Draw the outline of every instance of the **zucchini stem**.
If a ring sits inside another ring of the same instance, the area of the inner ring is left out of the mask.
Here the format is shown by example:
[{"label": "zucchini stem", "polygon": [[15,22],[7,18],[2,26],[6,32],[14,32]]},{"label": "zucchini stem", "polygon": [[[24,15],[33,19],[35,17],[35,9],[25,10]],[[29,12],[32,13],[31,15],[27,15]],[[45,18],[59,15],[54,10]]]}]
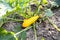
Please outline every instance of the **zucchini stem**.
[{"label": "zucchini stem", "polygon": [[55,25],[47,16],[47,18],[50,23],[56,30],[60,32],[60,28],[57,27],[59,26]]},{"label": "zucchini stem", "polygon": [[31,27],[28,27],[19,32],[15,33],[14,35],[16,36],[21,33],[33,27],[34,26],[29,26]]}]

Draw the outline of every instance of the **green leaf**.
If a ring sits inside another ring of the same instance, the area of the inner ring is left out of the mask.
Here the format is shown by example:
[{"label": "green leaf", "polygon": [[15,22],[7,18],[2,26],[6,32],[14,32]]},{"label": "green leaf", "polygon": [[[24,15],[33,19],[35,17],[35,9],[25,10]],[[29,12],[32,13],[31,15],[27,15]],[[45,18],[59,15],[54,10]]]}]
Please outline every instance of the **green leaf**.
[{"label": "green leaf", "polygon": [[7,4],[3,3],[0,2],[0,18],[2,18],[2,16],[6,14],[6,11],[11,11],[12,8]]},{"label": "green leaf", "polygon": [[25,40],[26,38],[26,31],[25,31],[20,34],[21,40]]},{"label": "green leaf", "polygon": [[59,6],[56,2],[52,1],[51,2],[51,6],[54,7],[59,7]]},{"label": "green leaf", "polygon": [[54,0],[54,2],[56,2],[60,7],[60,0]]},{"label": "green leaf", "polygon": [[27,3],[31,0],[20,0],[20,6],[23,8],[27,6]]},{"label": "green leaf", "polygon": [[2,18],[1,20],[0,18],[0,28],[2,26],[3,22]]},{"label": "green leaf", "polygon": [[12,31],[16,33],[20,31],[21,29],[21,24],[18,23],[14,28]]},{"label": "green leaf", "polygon": [[9,0],[10,3],[12,3],[16,1],[17,0]]},{"label": "green leaf", "polygon": [[18,40],[17,37],[16,37],[10,33],[5,34],[7,35],[0,35],[0,40]]},{"label": "green leaf", "polygon": [[50,2],[52,7],[59,7],[60,5],[60,0],[51,0],[51,2]]},{"label": "green leaf", "polygon": [[14,7],[12,6],[16,5],[16,0],[1,0],[0,2],[6,3],[10,5],[10,7]]},{"label": "green leaf", "polygon": [[52,13],[51,9],[47,9],[46,11],[45,9],[45,16],[49,16],[49,17],[53,15],[53,11]]},{"label": "green leaf", "polygon": [[[17,35],[18,39],[19,40],[25,40],[26,36],[26,32],[25,31]],[[18,24],[14,27],[13,31],[16,33],[22,30],[21,25],[22,24]]]},{"label": "green leaf", "polygon": [[1,35],[4,34],[2,35],[7,34],[7,31],[4,29],[0,27],[0,35]]},{"label": "green leaf", "polygon": [[6,0],[0,0],[2,2],[8,3],[10,1]]},{"label": "green leaf", "polygon": [[12,32],[8,32],[4,29],[0,27],[0,40],[18,40],[18,39],[15,35],[14,37],[14,33]]},{"label": "green leaf", "polygon": [[8,20],[4,18],[1,18],[0,21],[0,27]]}]

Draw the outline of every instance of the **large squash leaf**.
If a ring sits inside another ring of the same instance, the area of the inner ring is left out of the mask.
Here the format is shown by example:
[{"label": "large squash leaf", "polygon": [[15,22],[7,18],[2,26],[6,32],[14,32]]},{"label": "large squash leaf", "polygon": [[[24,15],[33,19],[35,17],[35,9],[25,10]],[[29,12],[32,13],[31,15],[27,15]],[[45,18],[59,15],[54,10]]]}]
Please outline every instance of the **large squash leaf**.
[{"label": "large squash leaf", "polygon": [[60,5],[60,0],[51,0],[51,2],[50,2],[53,8],[54,7],[59,7]]},{"label": "large squash leaf", "polygon": [[60,0],[54,0],[54,2],[56,2],[60,7]]},{"label": "large squash leaf", "polygon": [[[18,40],[25,40],[26,38],[26,32],[25,31],[15,36],[19,37],[18,38]],[[21,25],[22,24],[18,24],[14,27],[13,31],[16,33],[22,30]]]},{"label": "large squash leaf", "polygon": [[7,4],[0,2],[0,18],[2,18],[2,16],[6,14],[6,11],[11,11],[12,8]]},{"label": "large squash leaf", "polygon": [[16,36],[15,37],[13,32],[8,32],[4,29],[0,27],[0,40],[18,40]]}]

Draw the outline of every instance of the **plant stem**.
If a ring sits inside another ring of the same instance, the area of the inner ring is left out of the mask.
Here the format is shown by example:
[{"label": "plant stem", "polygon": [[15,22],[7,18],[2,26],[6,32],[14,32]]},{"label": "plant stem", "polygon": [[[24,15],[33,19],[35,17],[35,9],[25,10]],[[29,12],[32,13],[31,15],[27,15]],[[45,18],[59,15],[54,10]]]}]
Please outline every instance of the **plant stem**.
[{"label": "plant stem", "polygon": [[16,36],[21,33],[33,27],[34,26],[29,26],[31,27],[28,27],[19,32],[18,32],[15,34],[14,35]]},{"label": "plant stem", "polygon": [[56,30],[60,32],[60,29],[56,26],[58,25],[55,25],[47,16],[47,18],[50,23]]},{"label": "plant stem", "polygon": [[24,20],[16,19],[6,17],[7,20],[19,21],[23,21]]},{"label": "plant stem", "polygon": [[35,40],[37,40],[37,36],[36,33],[37,35],[35,27],[35,22],[33,25],[34,32],[35,36],[34,34],[35,38]]}]

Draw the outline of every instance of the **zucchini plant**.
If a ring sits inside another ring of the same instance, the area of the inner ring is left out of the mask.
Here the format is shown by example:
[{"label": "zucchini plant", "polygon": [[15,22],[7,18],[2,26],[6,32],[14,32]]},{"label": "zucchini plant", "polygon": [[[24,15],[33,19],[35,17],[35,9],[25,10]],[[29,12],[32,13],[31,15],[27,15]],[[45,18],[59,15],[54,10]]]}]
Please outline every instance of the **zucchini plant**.
[{"label": "zucchini plant", "polygon": [[[40,19],[43,19],[43,18],[47,20],[48,22],[49,20],[49,22],[56,30],[60,31],[60,30],[54,23],[50,22],[52,21],[48,18],[54,15],[51,9],[54,7],[59,7],[60,5],[60,1],[58,0],[49,1],[47,0],[0,0],[0,40],[25,40],[26,38],[26,30],[27,30],[33,27],[36,40],[37,40],[37,38],[35,26],[36,23],[34,22],[36,22]],[[6,30],[2,28],[2,26],[3,24],[8,22],[9,20],[17,22],[23,22],[21,24],[23,25],[17,25],[17,26],[14,30],[13,28],[14,31],[9,32]],[[15,12],[18,16],[19,14],[19,18],[21,16],[25,19],[19,19],[15,18]],[[21,27],[26,28],[22,30]],[[9,17],[11,14],[12,16],[13,17]],[[44,38],[40,39],[43,40],[44,40]],[[44,21],[46,20],[42,20]],[[52,6],[49,6],[50,5]],[[12,15],[12,14],[13,14],[14,15]],[[32,24],[33,24],[33,25],[32,26]],[[8,37],[8,38],[7,39],[7,37]]]}]

